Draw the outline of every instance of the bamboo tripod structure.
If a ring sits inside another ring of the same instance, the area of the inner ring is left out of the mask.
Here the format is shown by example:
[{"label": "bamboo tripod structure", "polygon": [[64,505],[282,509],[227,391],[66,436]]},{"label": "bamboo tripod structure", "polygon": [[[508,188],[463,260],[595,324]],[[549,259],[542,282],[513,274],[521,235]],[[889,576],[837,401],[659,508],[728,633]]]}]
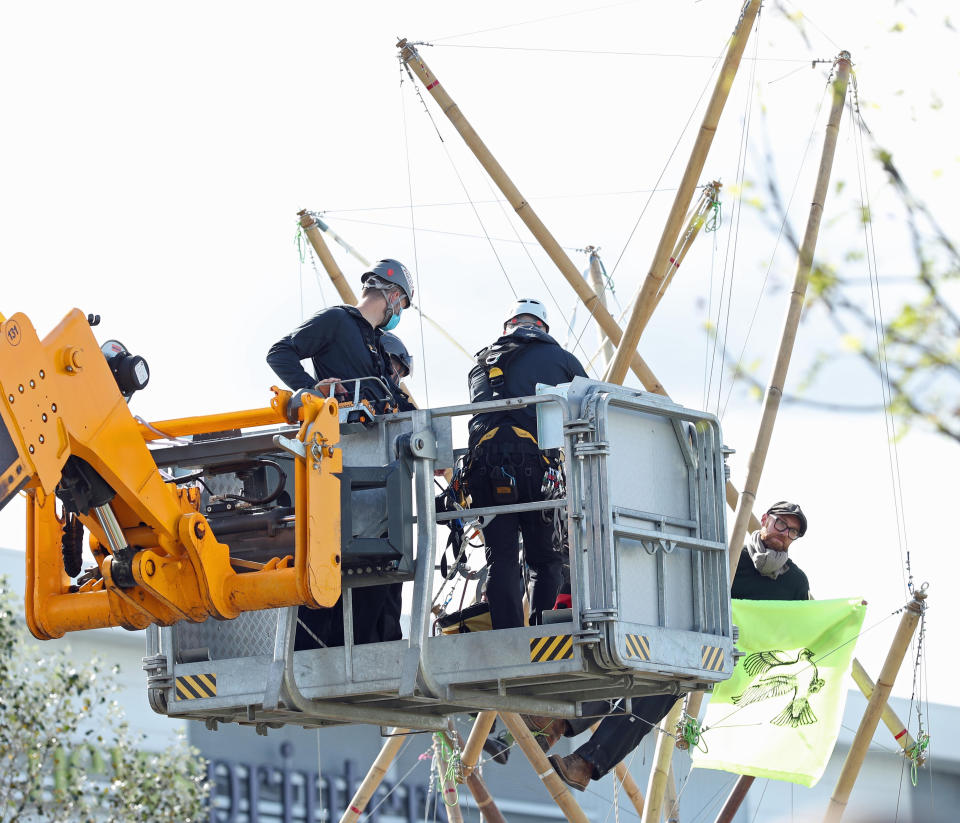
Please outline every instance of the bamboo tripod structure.
[{"label": "bamboo tripod structure", "polygon": [[[401,49],[401,59],[417,74],[472,150],[531,231],[544,247],[550,257],[574,288],[582,300],[596,317],[601,328],[610,340],[620,343],[612,370],[618,361],[626,363],[633,368],[648,391],[666,395],[666,391],[643,361],[635,351],[635,340],[630,354],[622,354],[620,349],[628,350],[632,347],[623,345],[627,334],[621,331],[616,323],[602,304],[597,292],[589,289],[568,258],[516,188],[461,113],[456,105],[431,73],[414,48],[402,40],[398,45]],[[559,781],[530,735],[517,716],[504,713],[504,721],[514,734],[515,739],[531,760],[535,767],[545,765],[550,773],[537,771],[541,778],[548,787],[569,820],[586,819],[575,815],[579,808],[570,796],[570,804],[561,801],[563,791],[555,792],[556,787],[549,778]],[[631,325],[640,330],[632,332],[638,339],[656,306],[676,268],[673,261],[667,261],[668,265],[662,268],[664,273],[657,278],[654,267],[648,275],[648,283],[651,277],[656,281],[655,287],[645,283],[631,318]],[[738,522],[743,518],[745,522],[755,527],[759,526],[752,514],[752,502],[755,498],[755,487],[752,493],[746,492],[737,504],[738,493],[731,483],[727,483],[727,499],[738,512]],[[729,62],[736,43],[739,50],[738,61],[759,6],[759,0],[749,0],[737,30],[744,34],[739,45],[735,37],[727,56]],[[723,92],[715,91],[708,114],[712,117],[714,112],[718,120],[733,75],[725,74],[727,67],[726,63],[720,79],[727,85]],[[679,218],[675,219],[672,214],[661,242],[661,247],[671,245],[679,230]],[[666,781],[658,776],[655,783],[651,775],[651,787],[659,791],[659,797],[653,796],[647,799],[656,800],[656,804],[648,802],[648,809],[656,808],[658,813],[662,802],[662,787]],[[701,129],[701,136],[705,135],[706,145],[708,149],[714,126],[709,128],[707,117]],[[665,775],[669,767],[669,754],[673,749],[669,747],[665,756],[665,764],[658,763],[657,773]],[[849,69],[848,55],[844,73],[843,56],[838,62],[839,68],[838,75],[843,76],[844,87]],[[702,160],[696,174],[686,175],[691,177],[690,194],[702,167]],[[739,545],[743,539],[742,535],[731,543],[731,557],[735,545],[739,553]],[[671,713],[671,717],[675,714],[679,719],[680,707],[675,706]],[[620,365],[623,374],[618,377],[621,383],[628,366]],[[721,101],[717,110],[713,112],[714,104],[717,100]],[[536,747],[536,752],[528,750],[530,742]],[[749,26],[742,25],[749,17]],[[801,255],[801,268],[803,265],[803,249]],[[644,290],[648,291],[648,296],[644,299]],[[648,819],[649,811],[646,811],[644,819]],[[812,260],[812,247],[808,257]],[[514,728],[519,722],[519,727],[514,733]],[[802,293],[799,305],[802,309]],[[806,270],[809,277],[809,263]],[[705,158],[706,152],[705,148],[702,154]],[[679,208],[681,216],[684,208]],[[718,81],[718,90],[721,85]],[[571,278],[571,269],[574,273]],[[820,209],[822,213],[822,203]]]},{"label": "bamboo tripod structure", "polygon": [[669,257],[680,231],[683,218],[689,207],[728,96],[741,61],[744,50],[761,5],[761,0],[748,0],[732,36],[721,70],[686,167],[650,268],[634,306],[632,313],[605,378],[609,382],[622,383],[626,376],[630,358],[636,350],[642,331],[653,310],[657,292],[672,267]]},{"label": "bamboo tripod structure", "polygon": [[876,684],[847,755],[824,818],[824,823],[838,823],[846,808],[851,792],[888,699],[912,638],[923,614],[927,595],[924,586],[922,590],[914,592],[913,599],[906,605],[899,625]]}]

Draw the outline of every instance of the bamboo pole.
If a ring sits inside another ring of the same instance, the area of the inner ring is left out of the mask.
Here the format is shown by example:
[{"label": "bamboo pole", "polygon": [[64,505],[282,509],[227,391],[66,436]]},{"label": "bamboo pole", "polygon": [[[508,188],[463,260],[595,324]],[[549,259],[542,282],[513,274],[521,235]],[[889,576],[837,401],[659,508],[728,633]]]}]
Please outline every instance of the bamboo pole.
[{"label": "bamboo pole", "polygon": [[641,326],[641,336],[648,323],[650,318],[662,299],[694,241],[705,224],[711,208],[718,199],[721,182],[713,181],[705,187],[698,202],[689,219],[686,230],[680,238],[669,259],[669,271],[658,291],[654,296],[652,303],[644,313]]},{"label": "bamboo pole", "polygon": [[[648,803],[654,789],[660,792],[659,798],[655,801],[658,808],[662,807],[667,784],[672,778],[672,760],[674,749],[681,746],[686,749],[686,745],[676,741],[672,736],[659,732],[654,757],[655,768],[662,769],[663,774],[658,783],[654,785],[654,771],[651,770],[647,793]],[[676,728],[686,714],[697,719],[701,709],[704,693],[698,691],[688,693],[685,697],[677,700],[670,712],[662,722],[662,728],[669,730]],[[654,821],[659,821],[659,810]],[[670,812],[669,802],[665,811]]]},{"label": "bamboo pole", "polygon": [[679,814],[679,799],[676,787],[676,781],[672,761],[668,765],[666,783],[665,782],[663,818],[667,823],[677,823]]},{"label": "bamboo pole", "polygon": [[927,594],[925,585],[921,590],[914,592],[912,600],[905,606],[901,620],[884,663],[879,677],[859,725],[839,776],[824,818],[824,823],[838,823],[844,813],[854,784],[906,653],[917,626],[924,612]]},{"label": "bamboo pole", "polygon": [[[462,738],[456,730],[452,728],[452,733],[456,736],[456,740],[462,751],[461,756],[461,763],[465,775],[464,780],[474,799],[483,821],[487,823],[506,823],[505,819],[493,799],[479,773],[475,768],[479,751],[482,747],[482,743],[491,728],[496,717],[496,712],[481,712],[474,724],[468,743],[486,726],[482,734],[477,751],[472,753],[472,762],[468,764],[467,759],[467,751],[463,744]],[[488,724],[484,715],[491,715],[493,720]]]},{"label": "bamboo pole", "polygon": [[755,777],[750,775],[740,775],[735,784],[731,792],[717,816],[715,823],[731,823],[745,798],[748,791],[755,781]]},{"label": "bamboo pole", "polygon": [[332,282],[340,298],[345,304],[354,305],[358,302],[358,298],[347,281],[332,255],[312,214],[305,209],[298,212],[299,221],[307,238]]},{"label": "bamboo pole", "polygon": [[[917,743],[902,721],[889,705],[885,702],[882,713],[882,720],[904,752],[909,752]],[[869,702],[876,686],[856,657],[853,661],[851,674],[855,682]]]},{"label": "bamboo pole", "polygon": [[749,458],[747,478],[741,492],[729,546],[730,574],[732,578],[736,568],[771,439],[803,307],[804,300],[815,251],[820,223],[824,208],[846,94],[851,65],[849,52],[842,51],[835,62],[836,77],[833,83],[833,102],[826,129],[820,165],[803,241],[800,251],[798,265],[772,376],[766,392],[764,408],[754,449]]},{"label": "bamboo pole", "polygon": [[465,773],[469,774],[475,769],[484,743],[493,728],[497,715],[496,711],[483,711],[478,714],[462,752],[461,759]]},{"label": "bamboo pole", "polygon": [[617,779],[628,796],[638,815],[642,815],[645,801],[643,792],[632,775],[624,762],[617,764],[614,771]]},{"label": "bamboo pole", "polygon": [[547,790],[562,812],[569,823],[589,823],[588,818],[573,797],[569,789],[556,773],[547,758],[518,714],[501,711],[500,716],[517,743],[528,759]]},{"label": "bamboo pole", "polygon": [[683,712],[683,699],[678,699],[662,723],[662,727],[668,732],[660,731],[657,740],[653,762],[648,781],[645,804],[642,816],[642,823],[659,823],[662,809],[666,783],[673,751],[675,747],[675,739],[669,731],[675,729]]},{"label": "bamboo pole", "polygon": [[410,731],[407,729],[395,728],[391,732],[360,785],[357,789],[346,810],[341,817],[339,823],[355,823],[363,812],[385,776],[389,768],[406,739],[403,735]]},{"label": "bamboo pole", "polygon": [[[304,209],[298,212],[300,223],[310,243],[335,287],[344,304],[354,305],[358,302],[358,298],[347,281],[323,238],[319,227],[313,215]],[[406,386],[405,382],[401,381],[398,386],[408,397],[413,405],[417,406],[412,394]],[[460,345],[444,331],[443,333],[456,345],[462,349]]]},{"label": "bamboo pole", "polygon": [[[321,229],[334,235],[345,248],[367,267],[369,262],[311,213],[306,210],[301,210],[298,215],[305,234],[344,303],[355,305],[357,298],[334,259],[321,233]],[[473,355],[442,326],[421,310],[419,304],[411,302],[411,307],[417,311],[421,317],[470,360],[474,359]],[[401,387],[409,396],[409,392],[402,383]]]},{"label": "bamboo pole", "polygon": [[[622,332],[616,321],[601,303],[599,297],[588,285],[578,269],[547,228],[492,154],[442,85],[426,64],[414,46],[402,38],[397,44],[402,62],[416,74],[494,182],[598,323],[604,333],[615,343],[620,341]],[[663,388],[641,357],[634,351],[627,362],[648,391],[665,395]],[[756,4],[760,0],[749,0]]]},{"label": "bamboo pole", "polygon": [[[586,249],[589,255],[589,272],[592,286],[601,306],[607,310],[605,290],[598,249],[589,245]],[[608,366],[613,357],[614,349],[611,339],[600,330],[604,369]]]},{"label": "bamboo pole", "polygon": [[441,798],[446,814],[448,823],[464,823],[455,780],[450,774],[451,768],[451,759],[445,756],[442,748],[439,744],[440,737],[445,741],[448,748],[453,751],[453,743],[445,732],[440,732],[439,737],[435,737],[433,746],[435,762],[440,776],[441,792]]},{"label": "bamboo pole", "polygon": [[606,377],[609,382],[622,383],[626,375],[631,357],[635,352],[641,335],[644,315],[650,307],[670,267],[668,258],[681,229],[682,222],[691,202],[718,124],[740,63],[748,39],[761,5],[761,0],[748,0],[737,23],[718,78],[662,234],[651,265]]}]

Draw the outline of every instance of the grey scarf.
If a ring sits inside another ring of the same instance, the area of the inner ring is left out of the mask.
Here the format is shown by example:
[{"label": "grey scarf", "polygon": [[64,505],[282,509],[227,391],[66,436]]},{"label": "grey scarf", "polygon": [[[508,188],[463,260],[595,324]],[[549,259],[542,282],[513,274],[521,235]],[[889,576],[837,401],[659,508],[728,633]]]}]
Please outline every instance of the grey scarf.
[{"label": "grey scarf", "polygon": [[767,549],[760,539],[760,530],[752,532],[745,547],[757,571],[764,576],[775,579],[787,571],[786,565],[788,558],[788,552]]}]

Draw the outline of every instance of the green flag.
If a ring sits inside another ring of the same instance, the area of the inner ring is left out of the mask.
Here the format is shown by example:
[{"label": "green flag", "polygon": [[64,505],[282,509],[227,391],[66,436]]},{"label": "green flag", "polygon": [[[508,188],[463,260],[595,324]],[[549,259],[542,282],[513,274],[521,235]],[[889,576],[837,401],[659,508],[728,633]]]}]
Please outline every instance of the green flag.
[{"label": "green flag", "polygon": [[693,752],[693,767],[718,769],[740,774],[784,780],[813,787],[824,771],[839,733],[854,647],[866,612],[861,600],[840,599],[821,601],[768,601],[732,600],[732,617],[740,632],[737,648],[744,653],[735,666],[731,679],[718,685],[712,694],[703,724],[700,747]]}]

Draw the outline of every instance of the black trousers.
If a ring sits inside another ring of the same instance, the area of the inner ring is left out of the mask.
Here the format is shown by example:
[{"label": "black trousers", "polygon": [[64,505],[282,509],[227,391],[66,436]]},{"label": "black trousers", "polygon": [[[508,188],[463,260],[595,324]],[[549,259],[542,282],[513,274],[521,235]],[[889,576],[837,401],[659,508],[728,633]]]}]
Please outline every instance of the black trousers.
[{"label": "black trousers", "polygon": [[[632,715],[616,714],[605,717],[587,742],[574,751],[593,766],[593,779],[599,779],[611,770],[639,745],[645,735],[667,715],[679,696],[672,694],[659,694],[632,699]],[[570,730],[566,736],[575,736],[587,730],[596,722],[596,717],[568,719]],[[596,715],[609,713],[612,708],[610,701],[589,701],[583,705],[584,714]],[[615,711],[620,708],[614,701]]]},{"label": "black trousers", "polygon": [[[553,548],[553,519],[545,522],[540,511],[521,513],[499,514],[483,527],[487,567],[486,597],[490,605],[492,629],[520,627],[523,623],[522,599],[523,593],[523,579],[519,558],[519,535],[523,536],[524,559],[530,570],[531,589],[530,594],[531,619],[535,620],[540,611],[552,609],[561,583],[562,558]],[[501,467],[515,479],[518,503],[544,500],[541,489],[545,467],[540,452],[516,455],[485,452],[475,454],[467,478],[473,507],[483,507],[503,504],[493,492],[493,484],[504,482],[491,477]]]},{"label": "black trousers", "polygon": [[[354,644],[359,645],[369,643],[402,639],[400,623],[402,583],[394,583],[380,586],[361,587],[352,589],[352,610],[354,629]],[[333,607],[314,609],[302,606],[298,610],[298,623],[295,638],[294,650],[314,649],[320,647],[311,632],[329,647],[344,646],[343,602],[341,597]],[[309,631],[299,624],[304,623]]]}]

